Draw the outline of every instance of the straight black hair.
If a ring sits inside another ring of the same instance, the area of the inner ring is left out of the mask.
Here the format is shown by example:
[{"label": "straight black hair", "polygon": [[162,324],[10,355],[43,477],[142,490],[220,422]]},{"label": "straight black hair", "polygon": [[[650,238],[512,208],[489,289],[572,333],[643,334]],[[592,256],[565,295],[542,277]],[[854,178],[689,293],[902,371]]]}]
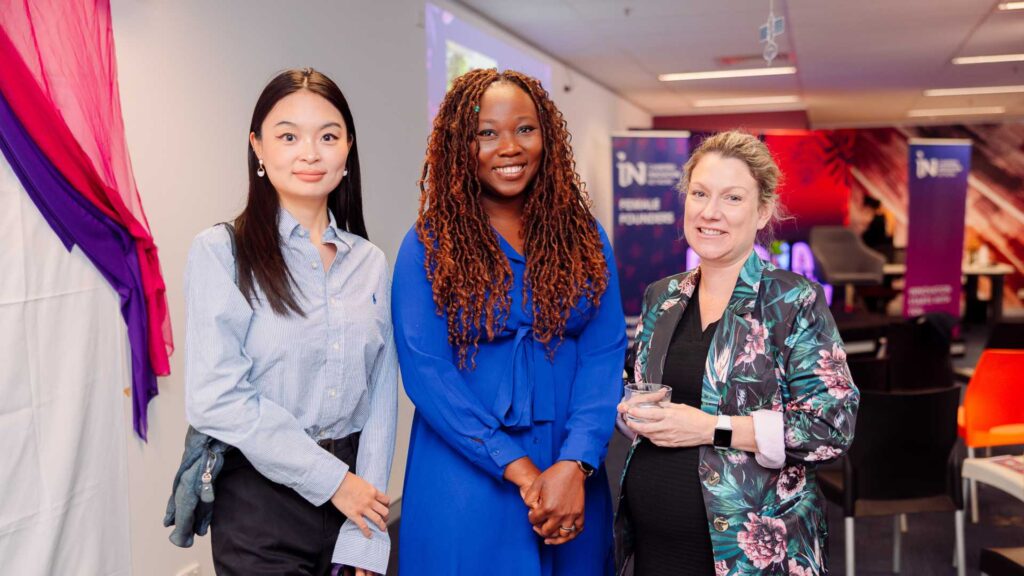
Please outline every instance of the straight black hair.
[{"label": "straight black hair", "polygon": [[[258,176],[259,161],[251,144],[248,148],[249,188],[247,205],[235,221],[237,248],[238,287],[249,300],[257,299],[256,284],[261,288],[274,312],[283,315],[294,313],[305,316],[293,292],[294,281],[285,263],[281,249],[277,221],[280,204],[278,194],[268,178]],[[347,174],[336,188],[329,193],[327,204],[341,229],[368,239],[362,211],[360,172],[358,154],[358,140],[351,110],[340,88],[327,76],[311,68],[303,68],[284,71],[267,84],[256,103],[249,129],[258,139],[262,139],[261,128],[267,115],[280,100],[301,90],[307,90],[322,97],[332,104],[343,116],[350,146],[346,164]]]}]

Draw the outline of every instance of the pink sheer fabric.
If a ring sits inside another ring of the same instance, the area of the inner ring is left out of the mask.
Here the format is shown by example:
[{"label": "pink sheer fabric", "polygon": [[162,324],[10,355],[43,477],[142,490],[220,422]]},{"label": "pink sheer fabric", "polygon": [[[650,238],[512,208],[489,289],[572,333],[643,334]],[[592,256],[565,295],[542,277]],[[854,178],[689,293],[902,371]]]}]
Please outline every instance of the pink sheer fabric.
[{"label": "pink sheer fabric", "polygon": [[123,226],[136,241],[149,322],[149,354],[152,367],[156,375],[168,375],[173,340],[163,280],[158,257],[135,183],[125,140],[118,90],[109,0],[69,2],[65,0],[0,0],[0,62],[0,89],[25,128],[50,160],[73,186],[109,217]]}]

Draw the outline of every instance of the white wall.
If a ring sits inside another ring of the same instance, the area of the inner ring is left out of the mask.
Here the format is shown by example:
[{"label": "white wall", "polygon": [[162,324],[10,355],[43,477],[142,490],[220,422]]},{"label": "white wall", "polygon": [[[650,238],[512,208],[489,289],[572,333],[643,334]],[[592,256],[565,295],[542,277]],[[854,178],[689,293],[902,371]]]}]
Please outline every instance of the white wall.
[{"label": "white wall", "polygon": [[[191,238],[203,228],[233,217],[244,206],[247,133],[252,108],[262,87],[278,70],[311,65],[338,81],[352,107],[360,142],[366,219],[371,239],[393,260],[401,239],[414,220],[418,202],[418,180],[427,136],[425,56],[421,0],[360,1],[305,0],[301,2],[246,0],[155,2],[140,0],[113,0],[112,6],[121,98],[129,147],[140,192],[161,256],[178,351],[171,360],[172,376],[160,380],[161,394],[150,405],[150,443],[128,440],[133,566],[134,574],[173,575],[195,561],[206,575],[213,574],[208,538],[198,538],[194,548],[181,551],[170,544],[161,522],[169,489],[179,459],[186,424],[183,409],[183,314],[182,275]],[[611,131],[650,125],[650,115],[575,74],[572,92],[552,91],[572,130],[578,166],[595,199],[595,210],[605,225],[610,224]],[[412,408],[403,397],[398,444],[389,494],[400,496]],[[553,61],[553,86],[565,85],[565,68]]]}]

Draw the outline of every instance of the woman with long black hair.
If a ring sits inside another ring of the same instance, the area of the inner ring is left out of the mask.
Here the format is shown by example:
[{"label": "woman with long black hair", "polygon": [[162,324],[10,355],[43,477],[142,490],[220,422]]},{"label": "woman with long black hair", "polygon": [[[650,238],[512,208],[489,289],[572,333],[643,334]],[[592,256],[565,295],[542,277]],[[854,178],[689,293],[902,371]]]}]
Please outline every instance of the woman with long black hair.
[{"label": "woman with long black hair", "polygon": [[252,116],[249,141],[249,192],[247,206],[231,226],[217,225],[199,234],[190,251],[186,276],[186,405],[188,420],[198,430],[232,446],[216,484],[212,526],[213,559],[218,574],[329,574],[334,563],[357,575],[385,573],[389,549],[386,488],[395,437],[397,378],[386,261],[382,252],[368,241],[362,213],[357,140],[351,111],[340,89],[327,76],[308,68],[287,71],[274,78],[261,93]]}]

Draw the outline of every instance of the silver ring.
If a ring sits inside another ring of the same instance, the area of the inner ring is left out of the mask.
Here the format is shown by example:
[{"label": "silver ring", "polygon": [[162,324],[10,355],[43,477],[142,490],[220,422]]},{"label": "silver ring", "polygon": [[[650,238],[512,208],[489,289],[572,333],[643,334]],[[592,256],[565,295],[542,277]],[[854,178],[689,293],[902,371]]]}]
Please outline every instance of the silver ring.
[{"label": "silver ring", "polygon": [[576,527],[574,523],[570,528],[562,527],[560,525],[559,530],[567,533],[571,533],[576,531]]}]

